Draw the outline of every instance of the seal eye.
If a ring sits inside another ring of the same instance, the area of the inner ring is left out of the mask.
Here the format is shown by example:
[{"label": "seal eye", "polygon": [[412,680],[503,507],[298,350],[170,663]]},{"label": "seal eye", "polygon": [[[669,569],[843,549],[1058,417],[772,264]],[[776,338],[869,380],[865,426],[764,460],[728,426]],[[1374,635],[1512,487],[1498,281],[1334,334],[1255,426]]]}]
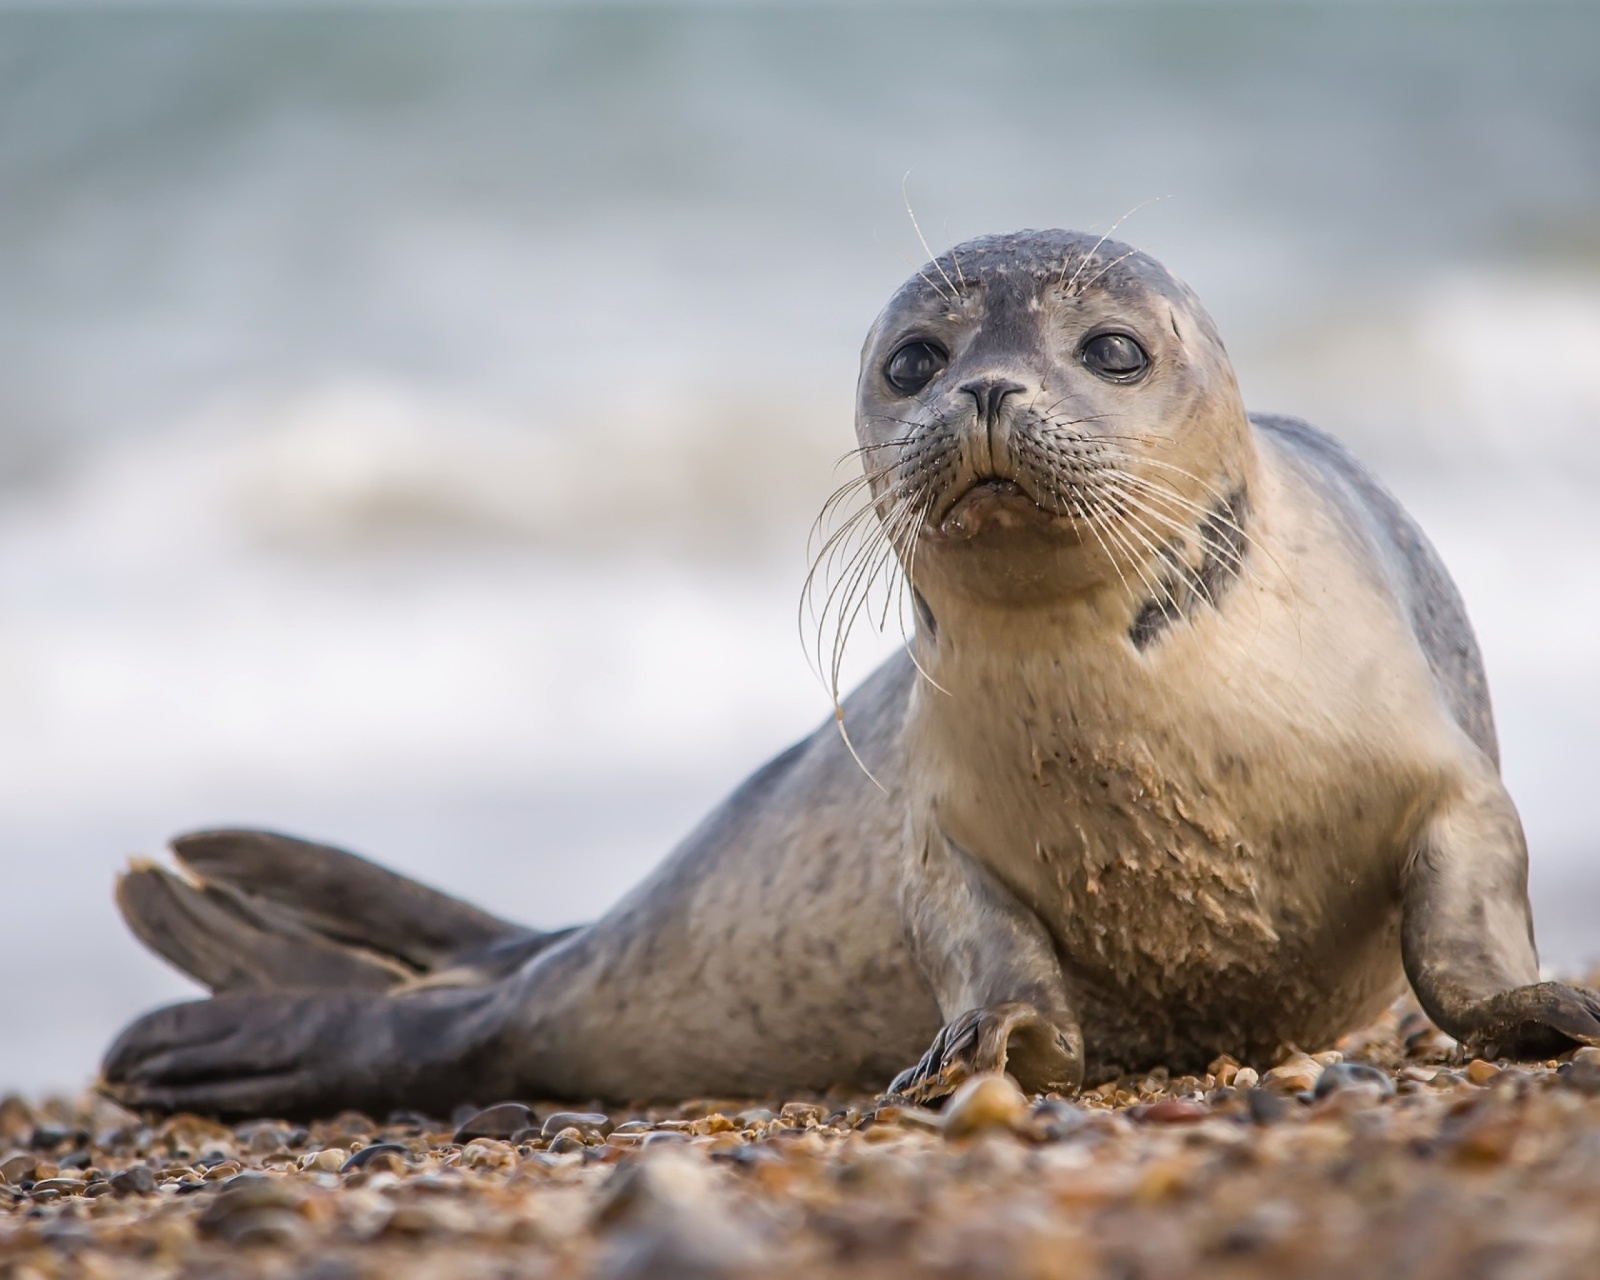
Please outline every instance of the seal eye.
[{"label": "seal eye", "polygon": [[1130,381],[1140,375],[1148,367],[1149,359],[1143,348],[1130,336],[1120,333],[1103,333],[1090,338],[1082,347],[1080,357],[1085,365],[1100,376],[1116,381]]},{"label": "seal eye", "polygon": [[899,347],[889,358],[884,367],[884,376],[891,386],[903,395],[911,395],[921,390],[946,366],[948,357],[939,346],[924,340],[914,340]]}]

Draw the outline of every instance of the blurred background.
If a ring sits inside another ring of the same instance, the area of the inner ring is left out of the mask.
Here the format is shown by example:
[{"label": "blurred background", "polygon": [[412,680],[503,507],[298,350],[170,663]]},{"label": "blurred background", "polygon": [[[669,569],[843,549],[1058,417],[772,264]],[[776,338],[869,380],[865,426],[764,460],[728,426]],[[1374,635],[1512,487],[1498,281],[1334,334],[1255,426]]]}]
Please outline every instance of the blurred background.
[{"label": "blurred background", "polygon": [[[136,1011],[193,990],[126,935],[109,902],[114,871],[176,830],[223,823],[266,824],[343,843],[532,924],[590,918],[626,889],[746,772],[830,713],[795,627],[808,530],[848,448],[858,345],[881,304],[924,255],[902,204],[902,182],[935,249],[974,234],[1053,224],[1102,230],[1143,201],[1118,234],[1160,257],[1204,297],[1229,344],[1251,407],[1308,416],[1347,439],[1417,513],[1453,568],[1479,628],[1497,701],[1506,772],[1533,844],[1536,911],[1547,962],[1568,969],[1600,956],[1595,766],[1600,747],[1600,72],[1596,5],[1406,3],[901,5],[584,3],[483,8],[0,7],[0,1079],[0,1087],[77,1088],[113,1032]],[[897,640],[860,634],[846,670],[858,677]]]}]

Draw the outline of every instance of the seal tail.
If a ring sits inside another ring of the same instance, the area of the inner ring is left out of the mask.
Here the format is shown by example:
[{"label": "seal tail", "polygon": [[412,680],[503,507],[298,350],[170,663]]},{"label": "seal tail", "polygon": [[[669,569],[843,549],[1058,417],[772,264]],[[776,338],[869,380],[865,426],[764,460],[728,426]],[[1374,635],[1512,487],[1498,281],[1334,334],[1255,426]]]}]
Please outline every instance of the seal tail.
[{"label": "seal tail", "polygon": [[475,985],[503,975],[568,932],[540,933],[506,922],[346,851],[266,831],[236,829],[196,832],[171,842],[179,872],[137,860],[117,882],[116,902],[129,927],[145,945],[216,993],[253,990],[320,990],[385,991],[422,986]]}]

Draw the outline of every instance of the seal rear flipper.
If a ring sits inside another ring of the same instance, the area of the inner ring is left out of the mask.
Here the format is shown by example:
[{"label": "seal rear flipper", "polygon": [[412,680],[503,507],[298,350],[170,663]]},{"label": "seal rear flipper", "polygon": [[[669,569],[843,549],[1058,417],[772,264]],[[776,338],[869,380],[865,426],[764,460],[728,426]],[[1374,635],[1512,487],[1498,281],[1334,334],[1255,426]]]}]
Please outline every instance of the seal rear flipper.
[{"label": "seal rear flipper", "polygon": [[265,830],[225,829],[189,833],[172,840],[176,859],[202,883],[220,884],[285,909],[324,937],[398,958],[418,972],[429,972],[470,953],[485,950],[514,936],[540,936],[346,851]]},{"label": "seal rear flipper", "polygon": [[503,993],[494,987],[394,995],[365,992],[240,992],[161,1008],[130,1023],[105,1055],[98,1088],[123,1105],[139,1110],[190,1111],[227,1118],[267,1115],[304,1120],[352,1108],[377,1116],[402,1107],[442,1116],[461,1103],[524,1093],[509,1068]]},{"label": "seal rear flipper", "polygon": [[216,992],[276,989],[378,991],[405,986],[476,986],[515,970],[524,960],[571,932],[540,933],[510,923],[344,851],[268,831],[217,830],[183,835],[172,842],[181,874],[139,862],[118,881],[117,902],[131,929],[147,946]]},{"label": "seal rear flipper", "polygon": [[274,919],[237,892],[211,885],[194,885],[156,865],[138,863],[116,881],[116,903],[132,931],[146,946],[214,992],[280,988],[327,988],[380,991],[410,979],[414,971],[390,959],[327,941],[280,913]]}]

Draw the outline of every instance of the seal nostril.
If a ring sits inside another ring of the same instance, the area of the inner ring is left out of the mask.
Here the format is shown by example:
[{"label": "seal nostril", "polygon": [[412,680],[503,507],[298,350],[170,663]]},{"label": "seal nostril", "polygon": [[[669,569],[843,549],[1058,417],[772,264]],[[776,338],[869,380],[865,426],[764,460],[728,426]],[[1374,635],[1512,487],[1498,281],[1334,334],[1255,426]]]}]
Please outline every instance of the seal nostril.
[{"label": "seal nostril", "polygon": [[958,390],[973,397],[979,417],[987,423],[992,423],[997,419],[1006,396],[1023,392],[1026,388],[1020,383],[1000,378],[980,378],[962,384]]}]

